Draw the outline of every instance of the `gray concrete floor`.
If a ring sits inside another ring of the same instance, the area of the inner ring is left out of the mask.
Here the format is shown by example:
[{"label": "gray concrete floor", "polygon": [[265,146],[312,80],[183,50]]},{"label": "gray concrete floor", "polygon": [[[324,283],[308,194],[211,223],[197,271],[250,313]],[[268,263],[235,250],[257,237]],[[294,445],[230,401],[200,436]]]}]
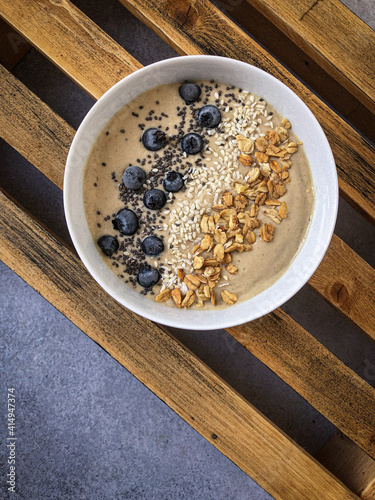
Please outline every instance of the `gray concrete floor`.
[{"label": "gray concrete floor", "polygon": [[[205,440],[138,381],[3,264],[0,264],[0,327],[2,416],[0,465],[4,471],[5,388],[15,386],[17,401],[17,494],[10,497],[31,500],[54,499],[203,499],[270,499],[269,495]],[[173,333],[204,361],[308,451],[314,454],[333,433],[334,427],[267,368],[223,331],[197,332],[173,329]],[[375,352],[374,345],[306,286],[283,308],[349,366],[371,384],[375,386]],[[2,160],[2,185],[48,226],[64,239],[69,240],[63,213],[61,192],[5,143],[0,141],[0,153]],[[32,49],[14,70],[15,75],[37,94],[75,128],[94,102],[36,51]],[[79,7],[145,65],[177,54],[114,0],[103,3],[92,0],[75,0],[75,4]],[[336,233],[374,266],[374,230],[341,199]],[[345,4],[375,28],[375,6],[371,0],[345,0]],[[3,471],[0,498],[7,498]]]}]

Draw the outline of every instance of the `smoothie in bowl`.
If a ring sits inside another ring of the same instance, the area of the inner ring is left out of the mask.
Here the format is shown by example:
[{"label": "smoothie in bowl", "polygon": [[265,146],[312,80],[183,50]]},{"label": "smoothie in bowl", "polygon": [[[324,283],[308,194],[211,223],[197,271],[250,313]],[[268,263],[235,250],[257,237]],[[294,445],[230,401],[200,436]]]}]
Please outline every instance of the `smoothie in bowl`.
[{"label": "smoothie in bowl", "polygon": [[84,194],[86,214],[93,238],[103,259],[119,279],[150,299],[174,307],[212,308],[226,306],[248,299],[268,288],[286,271],[304,239],[312,216],[314,198],[310,168],[300,140],[295,136],[290,122],[263,98],[235,86],[210,80],[162,85],[143,93],[122,108],[102,130],[93,147],[85,169]]},{"label": "smoothie in bowl", "polygon": [[233,326],[258,318],[283,304],[303,286],[318,266],[330,242],[337,214],[338,190],[335,163],[326,138],[316,119],[302,101],[285,85],[267,73],[242,62],[214,56],[186,56],[159,62],[137,71],[114,86],[95,104],[79,127],[69,152],[64,181],[64,206],[69,229],[78,254],[91,274],[108,293],[127,308],[159,323],[176,327],[202,330]]}]

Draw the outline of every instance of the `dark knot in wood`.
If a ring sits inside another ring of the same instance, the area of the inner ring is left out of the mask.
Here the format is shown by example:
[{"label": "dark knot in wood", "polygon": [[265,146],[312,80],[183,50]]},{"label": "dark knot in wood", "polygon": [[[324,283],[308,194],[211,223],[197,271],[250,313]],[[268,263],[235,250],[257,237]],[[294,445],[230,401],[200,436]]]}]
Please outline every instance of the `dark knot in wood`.
[{"label": "dark knot in wood", "polygon": [[191,4],[190,0],[180,0],[177,2],[174,0],[166,0],[166,11],[171,18],[181,27],[182,27],[186,30],[188,30],[196,24],[198,20],[198,14],[195,8]]},{"label": "dark knot in wood", "polygon": [[345,285],[341,284],[343,283],[336,282],[332,287],[330,293],[332,300],[338,304],[342,307],[344,307],[348,309],[350,305],[350,300],[349,293]]}]

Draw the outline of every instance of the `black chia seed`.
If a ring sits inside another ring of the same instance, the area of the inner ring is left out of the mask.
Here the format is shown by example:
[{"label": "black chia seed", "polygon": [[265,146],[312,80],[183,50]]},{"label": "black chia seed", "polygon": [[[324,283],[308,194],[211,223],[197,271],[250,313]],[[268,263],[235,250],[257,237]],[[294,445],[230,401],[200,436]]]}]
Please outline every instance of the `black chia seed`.
[{"label": "black chia seed", "polygon": [[[174,131],[168,138],[168,142],[164,148],[156,153],[147,153],[142,158],[137,158],[135,163],[143,166],[150,165],[151,169],[146,174],[146,183],[137,191],[127,190],[122,181],[118,183],[115,172],[111,172],[111,179],[118,184],[119,198],[124,205],[131,207],[138,217],[140,228],[135,235],[129,236],[118,233],[119,249],[115,255],[111,257],[113,266],[117,269],[121,266],[121,272],[117,275],[128,284],[137,287],[137,276],[141,262],[147,261],[141,247],[144,237],[157,234],[163,241],[165,237],[157,232],[162,230],[167,216],[161,214],[161,210],[155,211],[145,210],[143,203],[143,196],[146,190],[156,188],[163,189],[162,184],[166,173],[170,170],[183,171],[187,177],[182,191],[186,191],[193,165],[205,167],[205,155],[203,150],[192,162],[182,157],[181,140],[184,134],[191,131],[198,133],[202,136],[206,149],[209,142],[207,130],[199,126],[196,119],[198,110],[201,106],[209,103],[211,92],[220,87],[213,80],[209,82],[215,86],[200,84],[203,96],[194,103],[188,106],[176,106],[176,113],[179,120],[174,126],[150,125],[166,131]],[[161,112],[156,114],[154,109],[150,109],[137,125],[142,132],[146,127],[146,123],[154,120],[162,122],[163,118],[168,119],[168,114]],[[152,289],[144,288],[139,292],[143,295],[155,295]],[[159,265],[158,269],[161,275],[166,274],[171,275],[172,271],[166,269]],[[168,206],[172,206],[177,198],[173,195],[168,197]],[[230,99],[235,99],[234,92],[224,95]],[[107,221],[111,219],[108,214],[103,220]],[[138,113],[132,112],[132,116],[139,117]],[[222,91],[218,89],[218,96],[222,96]],[[215,103],[219,106],[220,101],[216,98]],[[152,260],[161,261],[159,256]],[[228,92],[235,87],[227,87]],[[160,104],[159,100],[155,102],[156,106]],[[125,133],[125,129],[121,129],[120,133]],[[138,109],[144,109],[143,105]],[[102,166],[107,165],[103,161]],[[202,187],[207,183],[203,182]],[[107,130],[106,135],[110,135]],[[116,214],[112,214],[113,219]],[[170,245],[171,250],[174,245]]]}]

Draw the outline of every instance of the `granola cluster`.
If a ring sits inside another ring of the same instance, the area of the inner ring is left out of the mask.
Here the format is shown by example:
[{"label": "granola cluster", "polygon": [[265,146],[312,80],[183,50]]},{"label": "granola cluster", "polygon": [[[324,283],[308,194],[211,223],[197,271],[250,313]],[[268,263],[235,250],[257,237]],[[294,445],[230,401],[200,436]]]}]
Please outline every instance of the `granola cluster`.
[{"label": "granola cluster", "polygon": [[[292,166],[291,156],[298,150],[298,144],[289,140],[290,122],[285,119],[273,130],[268,130],[265,136],[260,136],[253,140],[239,133],[235,138],[238,146],[238,161],[245,167],[250,167],[243,183],[235,182],[233,192],[225,191],[220,202],[212,206],[211,212],[202,216],[200,223],[200,229],[203,236],[200,242],[193,248],[193,273],[187,275],[183,269],[176,270],[180,286],[172,289],[164,288],[156,298],[156,302],[165,302],[171,298],[177,307],[203,307],[206,301],[210,301],[214,307],[217,303],[216,288],[230,285],[228,276],[222,272],[226,270],[231,276],[239,272],[234,263],[237,253],[248,252],[252,250],[257,238],[255,230],[259,229],[260,242],[270,243],[274,237],[274,224],[266,222],[261,226],[259,216],[260,212],[278,226],[287,216],[288,212],[286,203],[280,200],[287,191],[286,185],[290,183],[289,170]],[[239,298],[227,289],[221,289],[220,295],[223,302],[228,305],[234,304]],[[223,279],[224,283],[219,284]]]}]

